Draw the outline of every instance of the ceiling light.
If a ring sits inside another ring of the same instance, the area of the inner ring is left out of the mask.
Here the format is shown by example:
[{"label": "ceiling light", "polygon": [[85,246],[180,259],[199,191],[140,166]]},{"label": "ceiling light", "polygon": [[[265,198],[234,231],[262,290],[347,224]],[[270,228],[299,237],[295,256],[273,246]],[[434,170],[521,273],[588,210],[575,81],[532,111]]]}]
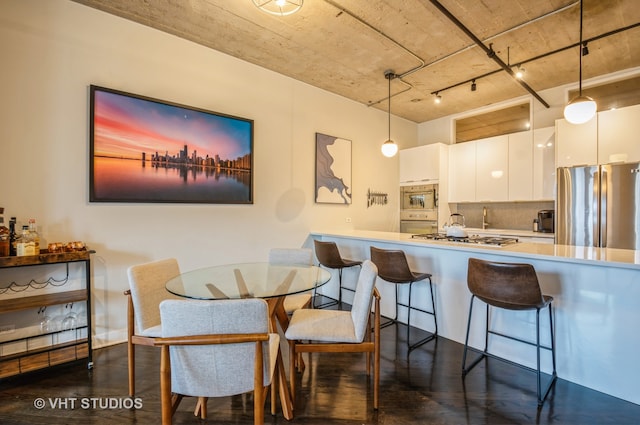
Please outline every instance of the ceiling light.
[{"label": "ceiling light", "polygon": [[285,16],[290,15],[298,11],[302,6],[304,0],[253,0],[254,5],[264,12],[274,15],[281,16]]},{"label": "ceiling light", "polygon": [[398,150],[398,146],[395,142],[391,140],[390,132],[391,114],[391,79],[396,77],[392,70],[388,70],[384,72],[386,80],[388,78],[388,138],[383,144],[381,148],[382,154],[387,157],[392,157],[396,154]]},{"label": "ceiling light", "polygon": [[518,66],[515,74],[516,78],[521,79],[524,77],[525,69]]},{"label": "ceiling light", "polygon": [[441,96],[436,92],[434,100],[435,105],[436,104],[440,104],[442,101],[442,96]]},{"label": "ceiling light", "polygon": [[476,91],[477,87],[476,82],[475,84],[475,80],[476,79],[472,80],[471,89],[471,91]]},{"label": "ceiling light", "polygon": [[583,48],[582,36],[583,20],[583,3],[582,0],[580,2],[580,28],[579,75],[579,92],[578,96],[570,101],[566,106],[564,110],[564,116],[567,121],[573,124],[581,124],[586,122],[593,118],[597,110],[596,102],[590,97],[582,95],[582,57],[584,53]]},{"label": "ceiling light", "polygon": [[582,56],[585,56],[589,54],[589,50],[587,44],[587,42],[584,42],[582,45]]}]

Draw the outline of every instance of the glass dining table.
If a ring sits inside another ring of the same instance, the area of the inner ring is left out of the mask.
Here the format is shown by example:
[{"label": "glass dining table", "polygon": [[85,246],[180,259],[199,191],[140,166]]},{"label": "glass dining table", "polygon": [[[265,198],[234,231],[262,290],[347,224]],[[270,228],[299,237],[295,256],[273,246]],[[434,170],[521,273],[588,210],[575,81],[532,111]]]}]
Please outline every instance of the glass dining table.
[{"label": "glass dining table", "polygon": [[[267,302],[269,309],[269,326],[271,332],[278,332],[277,324],[285,332],[288,326],[289,320],[283,304],[285,296],[310,291],[330,281],[331,274],[326,270],[317,266],[302,266],[276,265],[265,262],[254,262],[211,266],[182,273],[167,281],[165,286],[168,292],[178,296],[194,299],[209,300],[249,298],[262,298]],[[279,352],[272,387],[278,389],[284,418],[289,420],[293,419],[293,408],[291,395],[287,381],[281,352]],[[276,414],[276,393],[271,391],[271,413]]]}]

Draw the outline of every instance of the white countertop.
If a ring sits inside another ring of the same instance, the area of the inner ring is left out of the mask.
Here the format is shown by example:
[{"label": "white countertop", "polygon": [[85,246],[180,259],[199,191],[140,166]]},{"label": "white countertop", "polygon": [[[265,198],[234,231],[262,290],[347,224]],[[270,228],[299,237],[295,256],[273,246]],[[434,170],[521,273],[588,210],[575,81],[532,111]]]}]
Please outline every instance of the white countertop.
[{"label": "white countertop", "polygon": [[311,231],[311,235],[321,235],[361,239],[384,242],[392,242],[411,245],[425,245],[431,248],[486,252],[491,249],[500,255],[523,258],[533,258],[564,262],[571,262],[595,265],[605,265],[611,267],[628,268],[640,270],[640,250],[631,250],[561,245],[545,243],[521,242],[500,247],[487,246],[455,242],[415,239],[411,239],[411,234],[392,232],[357,230],[339,230],[337,231]]}]

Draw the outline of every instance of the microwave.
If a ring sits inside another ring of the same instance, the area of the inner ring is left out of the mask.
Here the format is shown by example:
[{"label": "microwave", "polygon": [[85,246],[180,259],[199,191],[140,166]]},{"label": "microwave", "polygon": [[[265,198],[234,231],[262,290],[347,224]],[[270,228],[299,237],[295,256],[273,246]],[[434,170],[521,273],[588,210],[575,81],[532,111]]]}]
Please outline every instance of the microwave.
[{"label": "microwave", "polygon": [[401,187],[400,200],[401,198],[401,210],[433,210],[437,208],[437,184],[431,184],[427,185],[405,186]]}]

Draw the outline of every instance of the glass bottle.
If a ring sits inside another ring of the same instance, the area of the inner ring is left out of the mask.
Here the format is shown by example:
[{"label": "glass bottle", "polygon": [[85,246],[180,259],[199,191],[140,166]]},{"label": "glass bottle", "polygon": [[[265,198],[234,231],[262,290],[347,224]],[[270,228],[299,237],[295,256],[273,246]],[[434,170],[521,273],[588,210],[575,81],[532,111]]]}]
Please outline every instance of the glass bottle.
[{"label": "glass bottle", "polygon": [[33,237],[29,234],[29,225],[22,225],[22,232],[19,240],[16,247],[17,256],[24,256],[35,255],[35,243]]},{"label": "glass bottle", "polygon": [[33,219],[29,219],[29,232],[33,239],[34,243],[34,255],[38,255],[40,252],[40,237],[37,231],[36,223],[35,219],[31,218]]},{"label": "glass bottle", "polygon": [[14,257],[17,253],[17,243],[18,235],[17,235],[15,230],[16,222],[16,217],[11,217],[9,225],[10,233],[10,255]]},{"label": "glass bottle", "polygon": [[0,206],[0,257],[9,256],[10,254],[10,229],[5,225],[4,216],[4,208]]}]

